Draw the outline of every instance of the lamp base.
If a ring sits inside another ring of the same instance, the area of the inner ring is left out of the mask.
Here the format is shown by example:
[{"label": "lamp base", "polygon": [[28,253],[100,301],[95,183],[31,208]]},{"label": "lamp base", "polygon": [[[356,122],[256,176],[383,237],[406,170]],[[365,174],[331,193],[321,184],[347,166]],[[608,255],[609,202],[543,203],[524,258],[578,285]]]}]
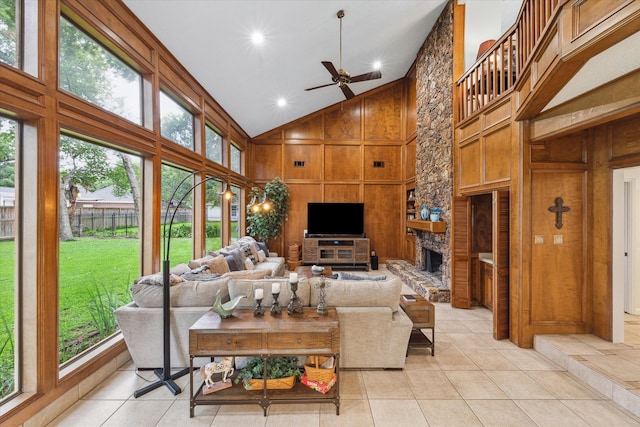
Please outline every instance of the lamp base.
[{"label": "lamp base", "polygon": [[158,368],[153,371],[160,380],[155,382],[140,389],[135,391],[132,395],[137,398],[164,385],[171,391],[174,396],[178,394],[182,391],[180,387],[172,380],[174,380],[189,373],[189,369],[187,368],[183,369],[172,375],[164,376],[164,369]]}]

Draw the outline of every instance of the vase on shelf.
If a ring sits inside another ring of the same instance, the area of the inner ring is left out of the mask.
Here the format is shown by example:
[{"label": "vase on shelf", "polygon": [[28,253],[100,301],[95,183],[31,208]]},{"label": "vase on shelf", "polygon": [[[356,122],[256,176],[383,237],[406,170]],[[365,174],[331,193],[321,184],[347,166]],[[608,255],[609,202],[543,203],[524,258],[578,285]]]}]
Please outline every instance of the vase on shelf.
[{"label": "vase on shelf", "polygon": [[439,208],[433,208],[430,215],[430,221],[433,222],[438,222],[439,220],[440,212],[441,212]]},{"label": "vase on shelf", "polygon": [[428,207],[426,203],[423,203],[420,214],[421,218],[421,219],[426,221],[429,217],[429,211]]}]

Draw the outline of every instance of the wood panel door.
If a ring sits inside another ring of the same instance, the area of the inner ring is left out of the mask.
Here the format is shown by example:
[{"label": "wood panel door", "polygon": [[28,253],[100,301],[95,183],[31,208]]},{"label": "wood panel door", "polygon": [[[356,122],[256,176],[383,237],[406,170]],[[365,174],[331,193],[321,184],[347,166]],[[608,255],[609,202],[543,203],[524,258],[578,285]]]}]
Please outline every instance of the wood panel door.
[{"label": "wood panel door", "polygon": [[452,273],[451,306],[457,308],[470,308],[471,304],[471,256],[470,252],[471,248],[471,198],[462,196],[455,196],[452,201],[453,205],[452,220]]},{"label": "wood panel door", "polygon": [[509,255],[510,251],[509,242],[509,195],[508,191],[493,191],[493,225],[492,229],[493,237],[492,241],[493,263],[493,299],[492,303],[493,315],[493,337],[498,340],[509,338]]}]

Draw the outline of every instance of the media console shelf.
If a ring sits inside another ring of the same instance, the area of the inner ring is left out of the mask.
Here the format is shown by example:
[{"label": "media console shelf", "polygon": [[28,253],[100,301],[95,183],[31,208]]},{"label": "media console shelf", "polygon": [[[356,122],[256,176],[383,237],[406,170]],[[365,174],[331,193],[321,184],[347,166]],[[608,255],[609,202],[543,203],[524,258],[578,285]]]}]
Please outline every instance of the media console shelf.
[{"label": "media console shelf", "polygon": [[303,257],[302,259],[304,264],[315,264],[319,265],[326,264],[369,264],[370,243],[368,238],[352,238],[340,236],[338,237],[328,237],[304,238],[303,243]]}]

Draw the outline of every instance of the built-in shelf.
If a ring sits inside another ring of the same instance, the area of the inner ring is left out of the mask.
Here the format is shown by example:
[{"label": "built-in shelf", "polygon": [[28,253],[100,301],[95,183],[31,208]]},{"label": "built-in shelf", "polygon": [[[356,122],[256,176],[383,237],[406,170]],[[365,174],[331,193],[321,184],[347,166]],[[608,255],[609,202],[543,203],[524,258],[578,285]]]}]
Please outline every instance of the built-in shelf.
[{"label": "built-in shelf", "polygon": [[444,233],[446,230],[446,226],[445,222],[441,221],[433,222],[429,221],[417,220],[407,220],[407,227],[418,230],[424,231],[428,231],[434,233]]}]

